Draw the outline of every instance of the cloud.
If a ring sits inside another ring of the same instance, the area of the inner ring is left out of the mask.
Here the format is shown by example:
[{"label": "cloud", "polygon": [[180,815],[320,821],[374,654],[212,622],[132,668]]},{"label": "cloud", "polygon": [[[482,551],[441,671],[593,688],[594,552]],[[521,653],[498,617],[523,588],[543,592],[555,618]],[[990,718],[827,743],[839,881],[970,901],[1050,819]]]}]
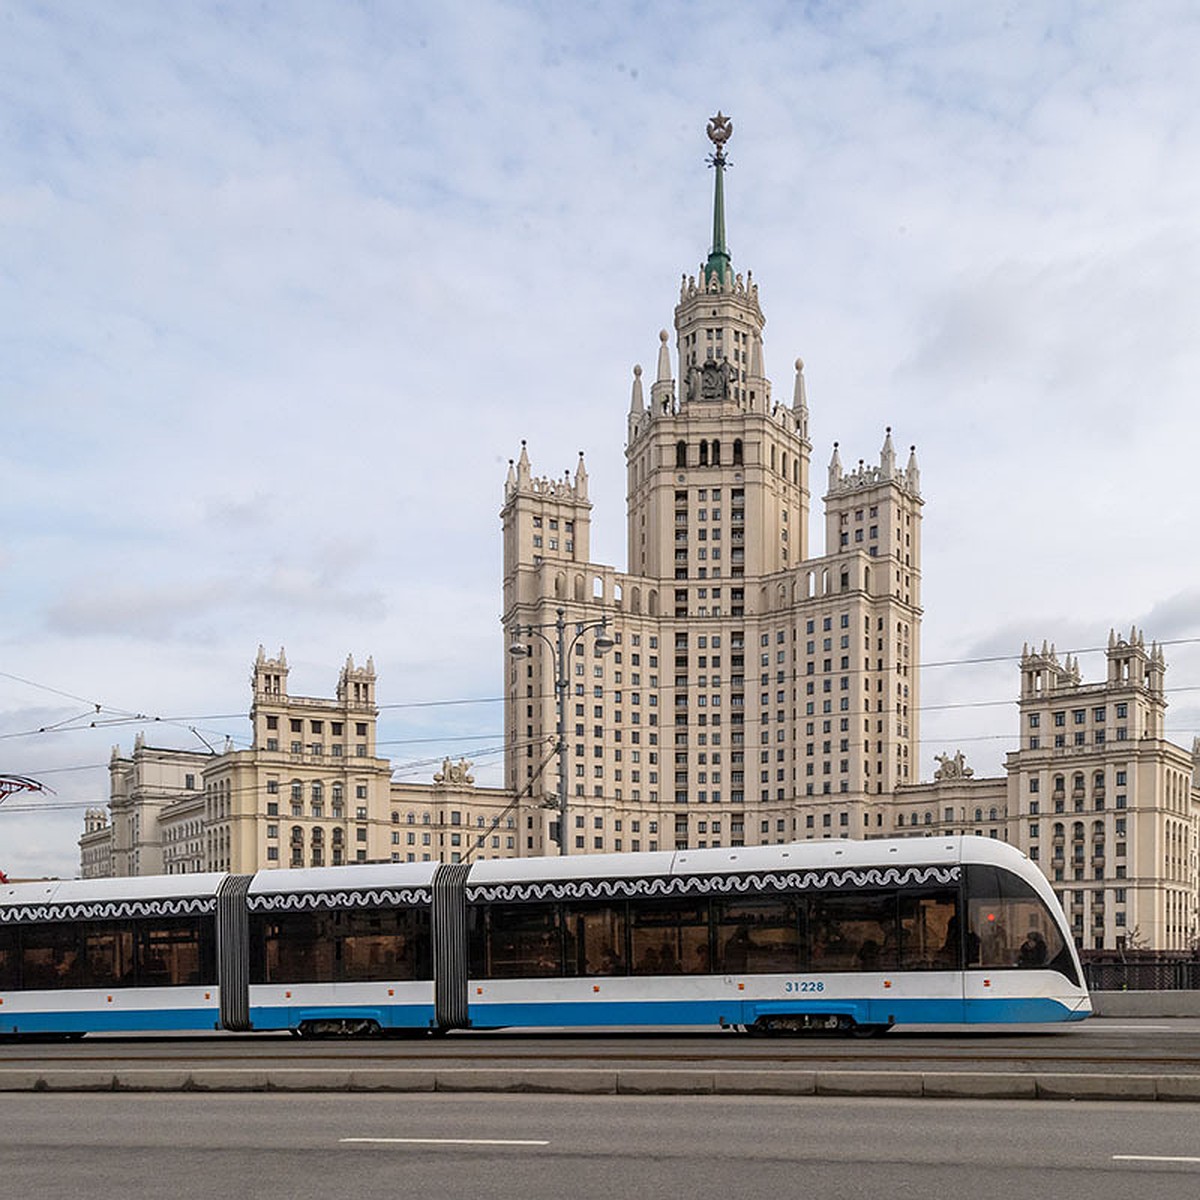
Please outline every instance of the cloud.
[{"label": "cloud", "polygon": [[[536,471],[556,474],[587,451],[596,560],[625,563],[623,436],[633,362],[650,369],[680,281],[708,251],[711,194],[702,124],[719,105],[735,120],[726,203],[735,267],[754,271],[768,319],[766,357],[777,397],[788,396],[792,359],[806,359],[817,493],[834,439],[848,461],[876,454],[887,424],[901,446],[917,442],[925,490],[923,656],[935,660],[1018,653],[1025,639],[1091,645],[1136,619],[1152,637],[1190,636],[1185,548],[1193,537],[1196,345],[1190,325],[1200,284],[1200,113],[1193,101],[1200,17],[1188,3],[1058,11],[880,4],[551,7],[530,3],[410,5],[400,14],[371,4],[170,8],[133,1],[101,15],[11,5],[0,46],[1,180],[0,393],[4,401],[5,527],[0,533],[6,669],[140,711],[220,715],[245,709],[244,670],[260,640],[311,659],[317,691],[327,691],[347,650],[377,656],[382,694],[414,701],[497,695],[501,681],[499,509],[507,460],[527,437]],[[927,672],[925,699],[966,704],[1016,695],[1013,664]],[[1015,725],[1005,710],[963,708],[924,718],[927,741],[962,734],[995,751]],[[439,718],[398,718],[391,737],[490,734],[491,711]],[[1200,664],[1184,645],[1170,648],[1172,684],[1196,683]],[[245,736],[244,718],[214,725]]]}]

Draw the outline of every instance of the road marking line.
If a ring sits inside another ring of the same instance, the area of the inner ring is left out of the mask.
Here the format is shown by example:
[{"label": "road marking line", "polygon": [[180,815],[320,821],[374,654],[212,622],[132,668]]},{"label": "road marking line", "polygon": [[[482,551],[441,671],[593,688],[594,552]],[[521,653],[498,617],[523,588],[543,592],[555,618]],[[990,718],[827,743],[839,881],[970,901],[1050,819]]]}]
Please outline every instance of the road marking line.
[{"label": "road marking line", "polygon": [[1200,1156],[1167,1156],[1145,1155],[1112,1155],[1113,1161],[1136,1161],[1157,1162],[1200,1163]]},{"label": "road marking line", "polygon": [[1172,1026],[1162,1025],[1136,1024],[1138,1025],[1110,1025],[1086,1026],[1080,1031],[1093,1034],[1101,1034],[1116,1031],[1134,1031],[1138,1032],[1149,1031],[1165,1031],[1170,1030]]},{"label": "road marking line", "polygon": [[495,1139],[418,1138],[370,1137],[346,1137],[338,1139],[340,1143],[378,1144],[462,1145],[515,1146],[545,1146],[550,1144],[547,1140]]}]

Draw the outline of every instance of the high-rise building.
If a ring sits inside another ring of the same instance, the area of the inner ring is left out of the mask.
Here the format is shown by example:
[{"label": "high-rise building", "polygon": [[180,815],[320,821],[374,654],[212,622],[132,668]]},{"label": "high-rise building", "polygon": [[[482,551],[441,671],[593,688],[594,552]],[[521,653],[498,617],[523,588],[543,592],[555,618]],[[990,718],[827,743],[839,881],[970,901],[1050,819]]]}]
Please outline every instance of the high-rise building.
[{"label": "high-rise building", "polygon": [[624,571],[591,561],[591,503],[584,460],[562,479],[535,476],[525,444],[507,474],[502,512],[506,776],[504,789],[476,787],[467,763],[445,763],[431,785],[391,780],[391,764],[376,751],[375,669],[347,661],[332,699],[292,696],[285,656],[259,653],[252,672],[252,744],[218,754],[148,748],[140,735],[129,758],[113,750],[110,811],[89,810],[80,847],[84,875],[267,869],[278,866],[523,856],[556,852],[562,791],[566,800],[565,852],[664,850],[826,838],[972,834],[1008,840],[1037,861],[1058,892],[1082,950],[1184,950],[1200,945],[1200,738],[1189,752],[1165,740],[1165,655],[1139,632],[1109,637],[1107,679],[1086,684],[1074,658],[1026,648],[1020,660],[1020,739],[1001,776],[977,778],[961,753],[943,753],[932,781],[919,780],[922,490],[914,451],[901,467],[888,429],[876,464],[845,467],[835,442],[826,473],[822,554],[810,543],[811,457],[803,364],[797,359],[790,399],[776,401],[764,365],[764,317],[752,275],[735,271],[726,235],[724,147],[732,127],[720,113],[709,125],[714,178],[712,247],[695,275],[683,277],[671,334],[661,331],[652,382],[635,366],[626,428],[627,560]]},{"label": "high-rise building", "polygon": [[[607,619],[613,650],[598,656],[585,635],[569,654],[563,762],[546,762],[556,742],[555,649],[537,639],[506,667],[507,786],[551,799],[559,790],[554,770],[568,771],[567,852],[754,844],[818,835],[858,836],[884,825],[879,802],[917,775],[921,488],[914,451],[900,467],[889,428],[876,465],[844,469],[836,444],[827,473],[824,554],[813,555],[809,542],[811,450],[803,365],[798,359],[790,401],[776,400],[764,366],[764,316],[753,276],[735,270],[725,231],[725,143],[733,127],[720,113],[708,126],[714,180],[712,248],[694,276],[685,276],[674,312],[674,352],[664,329],[647,403],[641,368],[635,366],[627,428],[627,567],[625,572],[590,561],[590,505],[586,467],[561,480],[535,477],[525,445],[507,473],[503,510],[505,628],[550,626],[561,608],[570,627]],[[547,806],[527,850],[552,851],[554,812]]]}]

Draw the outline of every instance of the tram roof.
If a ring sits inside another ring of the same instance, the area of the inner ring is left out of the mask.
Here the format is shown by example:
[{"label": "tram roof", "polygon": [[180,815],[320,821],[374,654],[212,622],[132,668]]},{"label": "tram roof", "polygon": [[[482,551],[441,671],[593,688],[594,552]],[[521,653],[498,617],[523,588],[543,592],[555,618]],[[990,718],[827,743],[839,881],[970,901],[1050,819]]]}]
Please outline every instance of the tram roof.
[{"label": "tram roof", "polygon": [[764,870],[824,868],[838,866],[865,867],[895,864],[910,865],[955,864],[966,861],[997,863],[1024,859],[1022,854],[1004,842],[971,836],[861,840],[834,839],[765,846],[592,855],[477,861],[470,870],[469,884],[483,884],[522,881],[619,878],[751,872]]},{"label": "tram roof", "polygon": [[48,880],[0,886],[0,906],[39,904],[69,904],[105,901],[207,897],[215,895],[226,876],[221,873],[199,873],[195,874],[68,880]]},{"label": "tram roof", "polygon": [[288,892],[321,892],[347,890],[391,889],[409,887],[430,887],[440,864],[436,862],[372,864],[262,871],[256,874],[249,887],[249,895],[276,894]]}]

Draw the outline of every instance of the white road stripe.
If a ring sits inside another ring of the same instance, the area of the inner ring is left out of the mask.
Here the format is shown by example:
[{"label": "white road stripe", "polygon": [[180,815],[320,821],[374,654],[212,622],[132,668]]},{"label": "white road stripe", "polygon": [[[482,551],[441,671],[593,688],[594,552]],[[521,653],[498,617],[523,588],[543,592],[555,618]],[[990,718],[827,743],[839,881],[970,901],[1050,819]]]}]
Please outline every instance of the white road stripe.
[{"label": "white road stripe", "polygon": [[522,1146],[545,1146],[550,1144],[547,1140],[495,1139],[418,1138],[368,1137],[346,1137],[339,1139],[339,1143],[374,1144],[450,1145]]},{"label": "white road stripe", "polygon": [[1091,1034],[1102,1034],[1115,1031],[1131,1031],[1135,1032],[1164,1031],[1170,1030],[1172,1026],[1153,1024],[1139,1024],[1133,1025],[1115,1025],[1109,1024],[1090,1026],[1085,1025],[1080,1029],[1071,1032],[1083,1032]]},{"label": "white road stripe", "polygon": [[1200,1164],[1200,1156],[1166,1156],[1144,1155],[1111,1155],[1114,1161],[1172,1162],[1177,1163],[1195,1163]]}]

